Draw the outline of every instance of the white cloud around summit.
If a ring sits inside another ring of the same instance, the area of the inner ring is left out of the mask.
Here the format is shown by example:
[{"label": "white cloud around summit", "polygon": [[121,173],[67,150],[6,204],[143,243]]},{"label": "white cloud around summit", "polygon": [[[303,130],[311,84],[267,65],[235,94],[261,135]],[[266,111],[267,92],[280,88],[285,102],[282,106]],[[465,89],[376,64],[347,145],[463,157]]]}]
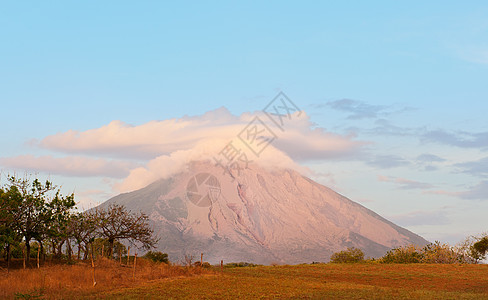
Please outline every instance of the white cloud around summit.
[{"label": "white cloud around summit", "polygon": [[197,116],[187,116],[165,120],[152,121],[139,125],[132,125],[116,120],[104,126],[84,131],[71,130],[48,136],[32,144],[52,153],[63,153],[63,158],[54,155],[40,156],[21,156],[1,158],[0,162],[4,167],[73,176],[102,176],[123,179],[115,187],[117,191],[122,192],[140,188],[160,178],[169,176],[181,170],[189,161],[211,159],[218,154],[228,142],[232,141],[246,152],[246,146],[236,137],[256,117],[265,122],[277,138],[257,157],[247,150],[251,161],[267,166],[301,169],[297,162],[329,159],[351,155],[359,151],[366,142],[356,141],[353,136],[336,134],[315,126],[305,112],[291,114],[285,120],[284,130],[278,129],[262,112],[244,113],[239,116],[232,115],[226,108],[222,107]]}]

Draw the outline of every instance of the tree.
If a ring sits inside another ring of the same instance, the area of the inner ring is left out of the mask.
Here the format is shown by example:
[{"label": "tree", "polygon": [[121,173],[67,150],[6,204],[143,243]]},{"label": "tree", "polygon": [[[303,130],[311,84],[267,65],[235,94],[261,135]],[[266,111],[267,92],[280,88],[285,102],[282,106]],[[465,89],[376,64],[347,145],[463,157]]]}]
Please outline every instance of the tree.
[{"label": "tree", "polygon": [[463,263],[463,256],[452,247],[447,244],[443,244],[439,241],[435,241],[435,243],[431,243],[425,246],[422,250],[422,256],[421,263],[440,263],[444,264],[457,263]]},{"label": "tree", "polygon": [[484,260],[488,251],[488,236],[485,236],[480,239],[480,240],[473,244],[473,250],[475,250],[478,254],[479,252],[479,260]]},{"label": "tree", "polygon": [[[75,206],[74,198],[74,194],[66,196],[61,195],[60,190],[49,181],[42,183],[37,178],[32,181],[26,178],[19,179],[14,176],[9,176],[7,187],[15,196],[15,200],[9,204],[9,210],[18,212],[14,225],[15,231],[24,239],[26,247],[26,253],[30,253],[30,242],[33,238],[38,241],[42,247],[42,240],[46,237],[57,237],[64,234],[63,230],[67,217]],[[29,255],[26,260],[29,261]]]},{"label": "tree", "polygon": [[17,245],[21,240],[21,236],[18,229],[18,224],[20,220],[21,213],[20,206],[22,199],[18,189],[14,186],[12,186],[7,189],[0,188],[0,245],[5,251],[5,259],[7,260],[7,264],[9,265],[11,256],[12,245]]},{"label": "tree", "polygon": [[163,253],[159,251],[148,251],[143,257],[151,260],[155,262],[158,262],[169,263],[168,256],[168,254],[167,253]]},{"label": "tree", "polygon": [[339,252],[333,253],[329,260],[333,263],[354,263],[363,262],[364,260],[364,254],[362,250],[357,248],[352,247],[352,248],[348,247],[347,249]]},{"label": "tree", "polygon": [[88,259],[89,249],[90,244],[93,242],[97,234],[97,223],[96,214],[89,211],[75,214],[71,217],[68,225],[70,236],[74,239],[77,244],[78,248],[78,252],[77,256],[80,260],[81,251],[83,248],[84,255],[83,259]]},{"label": "tree", "polygon": [[154,247],[157,242],[157,240],[152,237],[153,232],[148,223],[149,219],[147,215],[141,212],[139,214],[135,214],[129,211],[123,205],[112,204],[105,210],[96,210],[96,217],[100,235],[108,240],[110,246],[108,251],[108,256],[112,258],[113,252],[114,244],[117,239],[127,239],[132,244],[139,243],[143,249],[149,249]]}]

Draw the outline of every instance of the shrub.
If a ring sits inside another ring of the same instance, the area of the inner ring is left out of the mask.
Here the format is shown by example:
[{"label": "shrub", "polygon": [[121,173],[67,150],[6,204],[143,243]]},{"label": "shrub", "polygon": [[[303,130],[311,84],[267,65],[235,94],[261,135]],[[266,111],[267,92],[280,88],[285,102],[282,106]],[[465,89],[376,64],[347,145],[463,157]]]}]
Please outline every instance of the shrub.
[{"label": "shrub", "polygon": [[414,245],[407,245],[409,246],[404,246],[392,249],[385,254],[379,261],[382,263],[421,263],[423,256],[422,251],[423,250]]},{"label": "shrub", "polygon": [[441,263],[445,264],[456,263],[463,263],[462,255],[458,252],[452,247],[447,244],[442,244],[438,241],[434,242],[436,243],[431,243],[425,246],[422,250],[423,255],[421,261],[421,262],[426,263]]},{"label": "shrub", "polygon": [[244,267],[254,267],[259,266],[259,264],[255,264],[246,262],[240,262],[236,263],[228,263],[223,266],[227,268]]},{"label": "shrub", "polygon": [[198,261],[192,264],[194,265],[192,266],[196,267],[200,267],[208,269],[212,267],[211,266],[210,263],[206,262],[203,262],[203,264],[199,261]]},{"label": "shrub", "polygon": [[348,247],[347,249],[339,252],[334,253],[330,258],[330,262],[335,263],[355,263],[364,262],[364,254],[362,250],[354,247],[350,248]]},{"label": "shrub", "polygon": [[169,263],[168,256],[168,254],[167,253],[163,253],[159,251],[148,251],[143,257],[151,260],[155,262],[158,262]]}]

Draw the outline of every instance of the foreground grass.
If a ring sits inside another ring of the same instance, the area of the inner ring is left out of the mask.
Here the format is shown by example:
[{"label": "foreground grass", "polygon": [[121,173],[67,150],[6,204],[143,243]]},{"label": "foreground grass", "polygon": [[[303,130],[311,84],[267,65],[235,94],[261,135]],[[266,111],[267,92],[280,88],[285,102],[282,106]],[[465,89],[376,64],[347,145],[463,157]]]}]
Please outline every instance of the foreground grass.
[{"label": "foreground grass", "polygon": [[[215,272],[199,268],[188,268],[180,266],[172,266],[162,263],[157,263],[139,258],[135,270],[132,261],[129,266],[112,260],[100,259],[95,262],[95,272],[90,263],[79,262],[73,265],[59,264],[52,264],[44,265],[39,269],[34,267],[23,269],[18,267],[8,273],[2,268],[0,275],[0,299],[55,299],[98,298],[111,291],[138,286],[167,278],[180,278],[205,274],[214,274]],[[94,277],[97,285],[94,285]]]},{"label": "foreground grass", "polygon": [[339,264],[328,264],[326,265],[270,266],[251,268],[237,268],[224,270],[222,275],[203,276],[170,280],[149,283],[138,287],[105,294],[108,298],[137,299],[141,298],[152,299],[235,299],[388,299],[488,299],[488,265],[426,265],[420,264],[402,265],[356,264],[347,265]]},{"label": "foreground grass", "polygon": [[101,262],[97,270],[97,285],[92,287],[91,267],[83,265],[46,267],[40,270],[17,270],[0,278],[0,298],[28,298],[33,295],[42,298],[70,299],[76,298],[141,299],[488,299],[488,265],[442,265],[412,264],[408,265],[390,264],[329,264],[286,266],[269,266],[234,268],[227,268],[221,273],[219,269],[208,271],[198,268],[172,267],[162,264],[141,263],[134,280],[132,269],[122,267],[112,262]]}]

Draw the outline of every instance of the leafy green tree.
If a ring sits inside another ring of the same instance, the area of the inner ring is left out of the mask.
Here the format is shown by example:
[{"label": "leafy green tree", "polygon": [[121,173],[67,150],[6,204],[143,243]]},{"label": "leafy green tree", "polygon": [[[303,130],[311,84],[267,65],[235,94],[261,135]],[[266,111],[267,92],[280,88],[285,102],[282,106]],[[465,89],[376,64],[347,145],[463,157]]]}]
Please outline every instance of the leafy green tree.
[{"label": "leafy green tree", "polygon": [[159,251],[148,251],[143,257],[151,260],[155,262],[158,262],[169,263],[168,256],[168,254],[167,253],[163,253]]},{"label": "leafy green tree", "polygon": [[22,213],[20,209],[20,205],[22,201],[21,195],[16,187],[12,186],[6,189],[0,188],[0,247],[5,250],[5,258],[9,265],[11,254],[12,246],[18,245],[22,239],[18,229],[18,225]]},{"label": "leafy green tree", "polygon": [[486,258],[486,255],[488,251],[488,236],[485,236],[480,239],[480,240],[473,244],[473,250],[479,253],[479,260],[482,260]]},{"label": "leafy green tree", "polygon": [[[61,236],[65,237],[64,229],[67,217],[75,206],[74,195],[65,196],[61,195],[60,190],[49,181],[42,183],[37,178],[31,181],[26,178],[17,178],[14,176],[9,176],[7,185],[8,189],[18,192],[19,201],[12,204],[11,209],[19,212],[15,225],[15,229],[24,240],[26,247],[26,253],[30,253],[30,241],[34,239],[38,241],[42,248],[42,240],[47,237],[51,237],[56,238]],[[29,260],[29,255],[26,259]]]},{"label": "leafy green tree", "polygon": [[351,247],[353,248],[349,247],[347,249],[339,252],[333,253],[329,260],[333,263],[355,263],[364,262],[364,254],[362,250],[357,248]]}]

